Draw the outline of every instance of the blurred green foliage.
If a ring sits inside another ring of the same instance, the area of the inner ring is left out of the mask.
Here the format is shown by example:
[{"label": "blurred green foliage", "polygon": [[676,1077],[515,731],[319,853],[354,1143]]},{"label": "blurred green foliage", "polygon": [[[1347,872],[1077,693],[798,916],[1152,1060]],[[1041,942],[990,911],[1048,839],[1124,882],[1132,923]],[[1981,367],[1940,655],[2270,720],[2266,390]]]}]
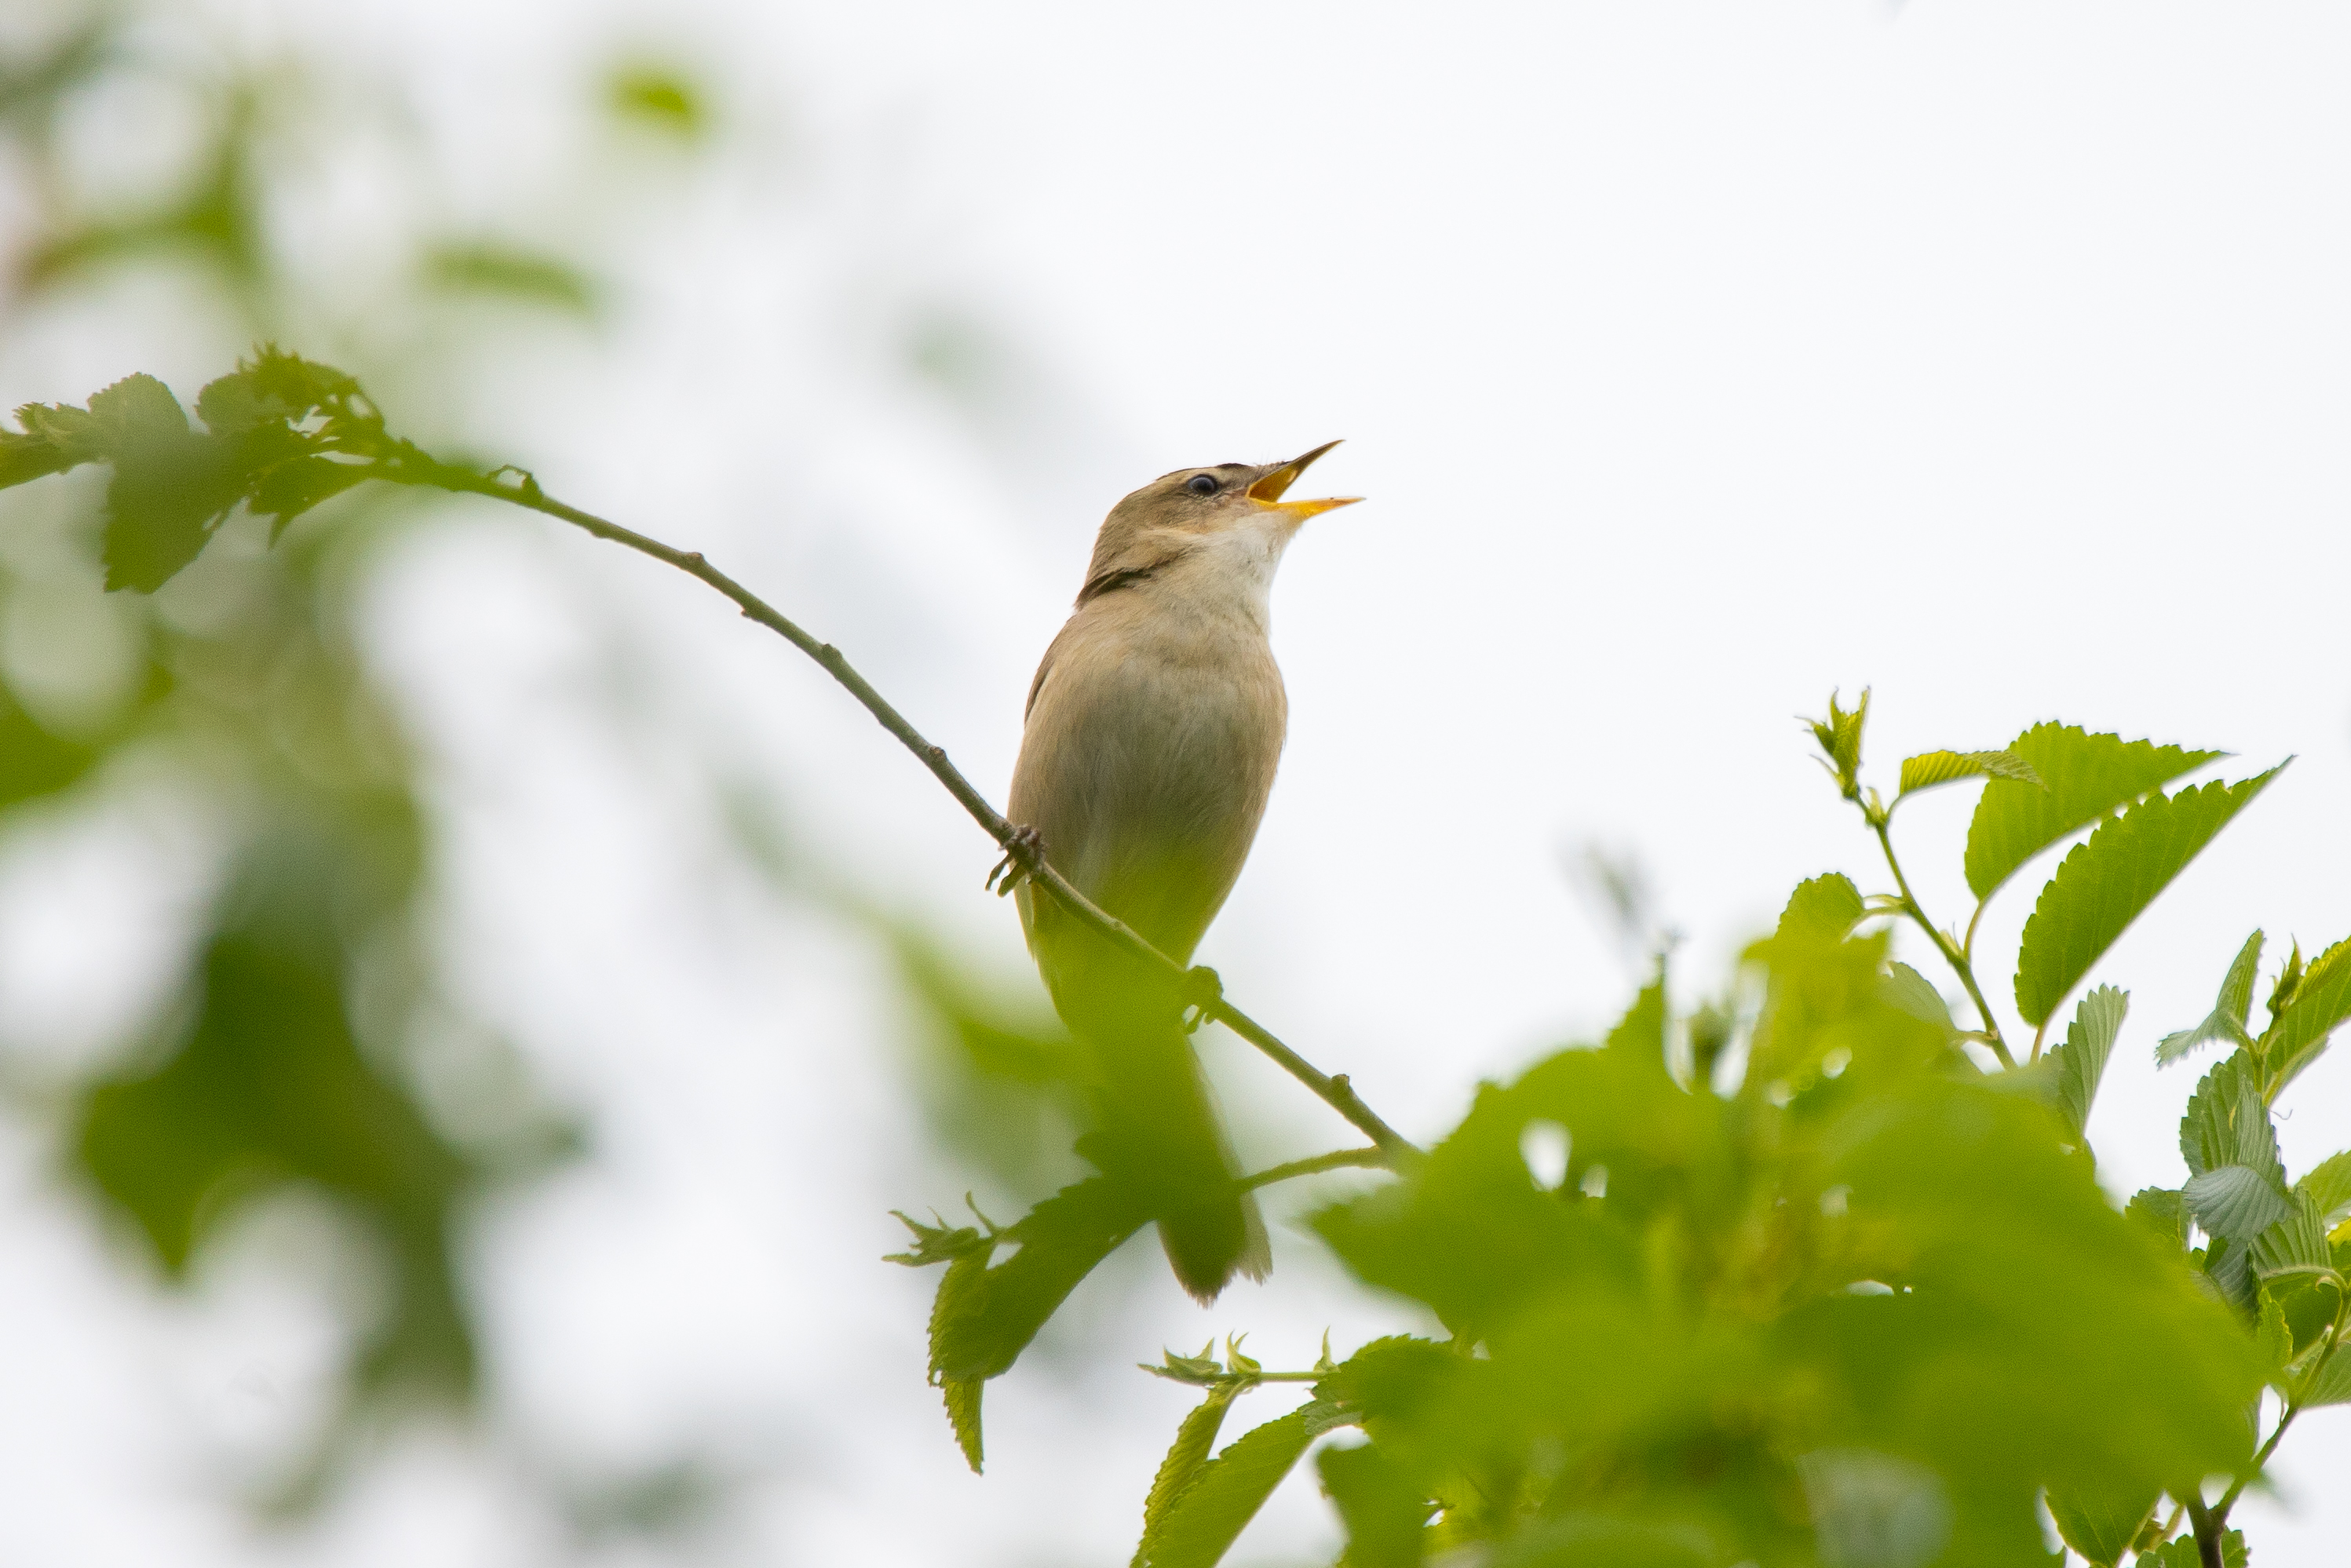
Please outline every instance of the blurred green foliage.
[{"label": "blurred green foliage", "polygon": [[[279,438],[292,388],[262,376],[243,405],[217,394],[195,427],[160,381],[135,376],[84,409],[52,410],[40,454],[18,441],[0,455],[0,480],[13,484],[103,451],[114,472],[103,496],[77,481],[10,492],[0,517],[0,604],[18,628],[37,625],[38,661],[0,664],[0,831],[36,831],[159,782],[203,807],[223,866],[166,1001],[90,1076],[40,1098],[69,1116],[65,1144],[76,1173],[125,1217],[169,1277],[183,1279],[256,1201],[296,1187],[328,1198],[381,1265],[354,1317],[345,1392],[329,1423],[281,1479],[278,1504],[314,1503],[376,1416],[416,1406],[464,1409],[477,1393],[479,1348],[457,1241],[481,1199],[579,1152],[583,1132],[517,1075],[514,1055],[438,975],[428,898],[436,839],[420,758],[353,623],[375,543],[417,513],[387,494],[348,497],[277,551],[262,546],[351,480]],[[159,53],[141,7],[94,5],[0,65],[0,129],[25,216],[9,238],[5,326],[34,322],[50,305],[162,275],[214,301],[244,334],[295,319],[367,317],[377,339],[431,354],[432,334],[406,332],[447,295],[496,295],[580,318],[596,301],[585,265],[521,246],[455,245],[418,233],[412,295],[324,296],[286,262],[287,150],[332,134],[300,60],[242,70],[232,54]],[[197,106],[168,185],[126,198],[61,129],[81,105],[110,92]],[[427,1055],[471,1097],[455,1119],[423,1089],[417,1064]],[[235,477],[276,452],[267,493],[247,496]],[[240,497],[271,518],[266,531],[228,522]],[[413,382],[463,371],[413,359],[399,367]],[[180,571],[224,528],[235,542]],[[155,598],[108,597],[103,588],[162,589]]]}]

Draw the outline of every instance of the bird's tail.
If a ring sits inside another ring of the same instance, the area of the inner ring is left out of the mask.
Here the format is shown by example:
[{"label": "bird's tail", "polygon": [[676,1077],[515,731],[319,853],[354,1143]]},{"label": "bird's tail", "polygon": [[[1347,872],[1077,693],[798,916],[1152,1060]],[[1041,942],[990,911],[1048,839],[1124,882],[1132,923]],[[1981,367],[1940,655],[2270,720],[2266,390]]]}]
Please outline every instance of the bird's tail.
[{"label": "bird's tail", "polygon": [[1179,1019],[1180,1003],[1172,987],[1131,962],[1106,961],[1086,966],[1091,974],[1056,976],[1055,1001],[1092,1059],[1094,1126],[1081,1149],[1093,1164],[1134,1191],[1157,1219],[1166,1256],[1184,1288],[1203,1304],[1213,1300],[1238,1272],[1260,1281],[1270,1269],[1270,1244],[1256,1196],[1236,1186],[1238,1169],[1209,1086]]}]

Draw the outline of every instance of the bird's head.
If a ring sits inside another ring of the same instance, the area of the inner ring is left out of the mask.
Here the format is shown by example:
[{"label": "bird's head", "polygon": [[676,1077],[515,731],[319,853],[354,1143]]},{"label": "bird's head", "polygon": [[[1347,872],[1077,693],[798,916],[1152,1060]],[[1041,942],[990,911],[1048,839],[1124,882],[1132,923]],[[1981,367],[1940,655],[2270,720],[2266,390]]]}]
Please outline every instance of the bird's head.
[{"label": "bird's head", "polygon": [[1339,444],[1333,440],[1286,462],[1259,465],[1227,464],[1173,471],[1125,497],[1113,510],[1110,519],[1144,528],[1165,528],[1204,535],[1240,528],[1255,531],[1277,528],[1285,538],[1312,516],[1359,501],[1360,497],[1290,500],[1283,497],[1306,468]]},{"label": "bird's head", "polygon": [[1352,504],[1361,497],[1289,500],[1285,495],[1306,467],[1340,443],[1331,441],[1289,461],[1259,465],[1228,464],[1172,471],[1125,497],[1110,512],[1102,528],[1080,602],[1161,573],[1181,561],[1188,570],[1239,574],[1260,597],[1285,548],[1301,526],[1312,516]]}]

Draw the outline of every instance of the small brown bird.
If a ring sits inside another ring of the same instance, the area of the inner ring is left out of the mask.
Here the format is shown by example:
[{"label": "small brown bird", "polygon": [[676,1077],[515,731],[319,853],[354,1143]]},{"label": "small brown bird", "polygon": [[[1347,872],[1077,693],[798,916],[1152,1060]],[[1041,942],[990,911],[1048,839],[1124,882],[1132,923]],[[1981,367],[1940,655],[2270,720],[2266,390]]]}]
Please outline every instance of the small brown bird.
[{"label": "small brown bird", "polygon": [[[1029,694],[1022,745],[1010,793],[1010,819],[1040,834],[1048,861],[1092,900],[1185,964],[1233,886],[1259,827],[1284,740],[1287,696],[1269,643],[1269,589],[1286,547],[1307,518],[1360,498],[1284,501],[1288,488],[1334,441],[1283,464],[1178,469],[1123,498],[1103,522],[1074,612],[1047,651]],[[1256,1200],[1233,1186],[1238,1170],[1180,1019],[1184,1000],[1171,978],[1119,950],[1026,884],[1017,895],[1027,939],[1061,1016],[1089,1051],[1097,1127],[1084,1147],[1090,1158],[1150,1204],[1175,1273],[1196,1299],[1211,1301],[1238,1271],[1262,1279],[1271,1260]]]}]

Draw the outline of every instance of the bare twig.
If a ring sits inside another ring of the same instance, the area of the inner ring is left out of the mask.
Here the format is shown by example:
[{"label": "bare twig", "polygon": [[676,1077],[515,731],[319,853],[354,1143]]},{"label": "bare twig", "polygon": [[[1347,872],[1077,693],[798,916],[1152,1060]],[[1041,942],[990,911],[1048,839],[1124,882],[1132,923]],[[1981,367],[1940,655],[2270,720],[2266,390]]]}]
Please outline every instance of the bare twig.
[{"label": "bare twig", "polygon": [[[486,476],[434,459],[411,444],[397,442],[371,467],[372,476],[388,481],[484,496],[563,520],[597,538],[623,546],[695,577],[733,601],[745,617],[778,633],[811,658],[858,700],[878,722],[918,758],[1029,878],[1102,937],[1179,979],[1192,973],[1123,923],[1097,906],[1044,859],[1035,838],[1004,818],[949,760],[943,747],[929,742],[829,643],[822,643],[695,552],[681,550],[548,497],[528,472],[504,483],[507,469]],[[1374,1142],[1383,1165],[1400,1168],[1421,1153],[1365,1105],[1344,1075],[1325,1075],[1219,994],[1202,1003],[1202,1010],[1258,1048]]]},{"label": "bare twig", "polygon": [[1245,1189],[1251,1189],[1323,1172],[1349,1167],[1384,1168],[1391,1164],[1386,1151],[1375,1146],[1336,1151],[1277,1166],[1242,1178],[1238,1185]]}]

